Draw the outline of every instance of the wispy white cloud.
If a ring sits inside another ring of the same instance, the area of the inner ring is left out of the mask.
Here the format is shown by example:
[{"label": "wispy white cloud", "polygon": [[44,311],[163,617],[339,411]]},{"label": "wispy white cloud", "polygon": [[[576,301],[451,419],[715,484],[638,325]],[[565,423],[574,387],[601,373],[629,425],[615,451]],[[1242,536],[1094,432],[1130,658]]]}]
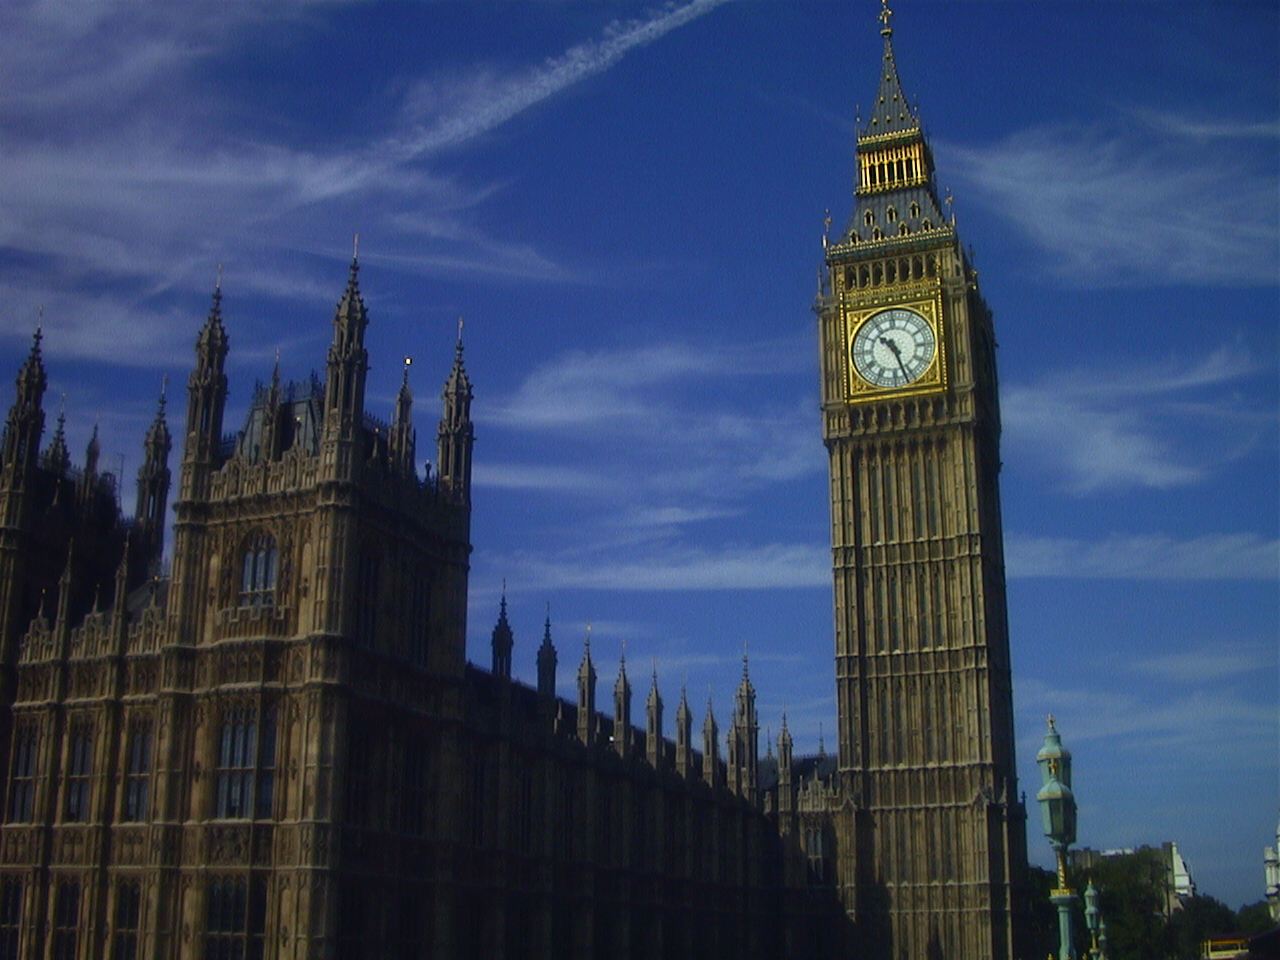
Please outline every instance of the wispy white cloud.
[{"label": "wispy white cloud", "polygon": [[[1094,743],[1106,748],[1108,763],[1130,765],[1139,757],[1144,765],[1155,765],[1160,754],[1178,757],[1180,766],[1190,762],[1209,764],[1211,769],[1235,769],[1252,754],[1256,760],[1259,750],[1274,749],[1276,725],[1275,706],[1234,695],[1225,687],[1211,689],[1178,687],[1136,688],[1121,689],[1100,683],[1092,687],[1058,687],[1041,680],[1019,680],[1017,692],[1020,702],[1037,704],[1038,711],[1052,713],[1077,755]],[[1024,724],[1024,741],[1019,747],[1024,756],[1035,756],[1045,727]]]},{"label": "wispy white cloud", "polygon": [[1131,115],[1132,123],[1110,127],[1043,126],[1022,130],[999,142],[976,148],[939,142],[948,172],[964,184],[966,192],[1013,222],[1047,254],[1050,268],[1066,283],[1090,286],[1139,286],[1149,284],[1272,284],[1280,270],[1280,227],[1274,201],[1277,170],[1274,142],[1280,138],[1280,123],[1224,120],[1212,124],[1171,115]]},{"label": "wispy white cloud", "polygon": [[830,584],[830,553],[818,544],[771,544],[727,547],[717,550],[686,545],[672,545],[640,555],[630,551],[617,556],[603,550],[588,555],[569,553],[554,556],[544,552],[520,552],[504,558],[503,569],[511,570],[510,576],[530,589],[555,589],[651,591],[750,590],[785,588],[815,588]]},{"label": "wispy white cloud", "polygon": [[[416,87],[393,129],[368,129],[311,144],[289,140],[246,117],[254,109],[208,81],[221,60],[286,24],[324,20],[327,4],[196,3],[157,8],[130,3],[11,5],[0,12],[0,143],[0,248],[43,268],[11,276],[5,323],[22,330],[38,304],[51,304],[54,291],[86,302],[112,286],[141,292],[102,301],[94,322],[128,328],[143,348],[122,353],[89,336],[68,336],[59,349],[87,357],[153,363],[172,327],[157,294],[209,287],[213,266],[233,251],[245,260],[231,287],[275,294],[296,285],[298,238],[345,234],[348,221],[378,232],[385,261],[413,273],[476,274],[577,283],[580,276],[533,246],[491,236],[465,215],[502,185],[465,186],[462,176],[426,166],[440,151],[459,147],[718,6],[726,0],[694,0],[662,7],[643,19],[613,23],[599,35],[533,67],[481,68],[453,84],[460,93],[433,100]],[[64,320],[50,310],[49,329],[60,333]]]},{"label": "wispy white cloud", "polygon": [[1215,465],[1241,455],[1274,428],[1275,414],[1241,399],[1238,385],[1266,370],[1241,343],[1220,348],[1192,363],[1173,362],[1125,371],[1098,369],[1062,371],[1035,384],[1011,384],[1005,389],[1001,406],[1007,444],[1021,456],[1033,458],[1074,494],[1091,494],[1100,490],[1134,488],[1168,489],[1193,484],[1211,475]]},{"label": "wispy white cloud", "polygon": [[[601,430],[619,426],[627,430],[654,422],[655,409],[666,398],[684,395],[711,380],[750,376],[777,376],[802,369],[807,357],[807,341],[796,340],[746,344],[659,343],[619,349],[569,352],[532,371],[510,398],[484,413],[494,422],[514,428],[534,430],[579,430],[586,426]],[[723,428],[732,431],[735,425],[722,420]]]},{"label": "wispy white cloud", "polygon": [[481,459],[475,466],[473,482],[477,487],[531,491],[543,491],[561,493],[598,491],[609,484],[605,478],[586,470],[569,466],[506,463]]},{"label": "wispy white cloud", "polygon": [[[812,400],[806,396],[789,397],[776,393],[779,376],[804,370],[807,342],[797,339],[736,345],[660,343],[625,349],[568,352],[535,369],[508,397],[477,406],[475,415],[479,423],[539,438],[539,461],[564,459],[564,469],[525,472],[513,463],[500,467],[500,483],[511,488],[526,480],[530,489],[548,490],[558,477],[565,491],[581,491],[587,474],[599,495],[619,499],[614,515],[629,527],[669,526],[723,517],[750,491],[818,473],[826,463],[812,433]],[[749,388],[766,376],[773,379],[772,394]]]},{"label": "wispy white cloud", "polygon": [[1273,675],[1276,667],[1277,651],[1275,644],[1268,646],[1257,643],[1228,643],[1216,642],[1188,649],[1170,651],[1133,661],[1128,668],[1131,672],[1178,684],[1210,684],[1262,671]]},{"label": "wispy white cloud", "polygon": [[406,101],[408,114],[427,114],[430,118],[385,144],[387,152],[400,161],[418,158],[471,140],[576,83],[607,70],[630,51],[654,41],[728,1],[724,0],[694,0],[686,3],[670,3],[657,14],[644,19],[612,23],[601,38],[579,44],[537,68],[500,78],[488,70],[463,78],[460,82],[420,81]]},{"label": "wispy white cloud", "polygon": [[1161,535],[1111,535],[1100,540],[1037,537],[1014,532],[1006,535],[1006,565],[1010,577],[1094,578],[1112,580],[1280,580],[1280,542],[1251,533],[1212,535],[1181,540]]}]

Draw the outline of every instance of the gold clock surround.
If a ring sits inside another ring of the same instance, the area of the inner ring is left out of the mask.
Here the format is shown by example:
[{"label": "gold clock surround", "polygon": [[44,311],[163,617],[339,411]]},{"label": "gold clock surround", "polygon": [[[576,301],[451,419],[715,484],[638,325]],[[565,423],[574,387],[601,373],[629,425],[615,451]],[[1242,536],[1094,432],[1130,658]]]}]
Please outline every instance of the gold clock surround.
[{"label": "gold clock surround", "polygon": [[[868,402],[893,397],[909,396],[942,391],[946,386],[946,342],[940,296],[933,296],[925,299],[879,303],[873,306],[853,308],[847,306],[842,312],[841,336],[843,359],[841,366],[843,373],[846,403]],[[923,317],[933,332],[936,348],[932,362],[921,376],[906,386],[881,386],[870,382],[862,377],[855,367],[852,356],[852,345],[861,327],[874,317],[890,309],[907,309]]]}]

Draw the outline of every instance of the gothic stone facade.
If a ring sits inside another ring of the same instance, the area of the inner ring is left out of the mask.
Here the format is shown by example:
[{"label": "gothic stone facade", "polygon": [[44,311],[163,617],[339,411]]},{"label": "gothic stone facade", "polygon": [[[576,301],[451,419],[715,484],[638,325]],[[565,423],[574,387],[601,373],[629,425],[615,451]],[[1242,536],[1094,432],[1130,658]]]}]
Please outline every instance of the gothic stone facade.
[{"label": "gothic stone facade", "polygon": [[[7,759],[0,841],[0,959],[108,960],[133,958],[526,957],[767,957],[807,953],[815,926],[833,943],[832,896],[810,893],[803,861],[761,809],[754,693],[744,669],[724,760],[710,707],[697,751],[688,704],[681,698],[672,742],[663,736],[663,704],[655,684],[648,694],[644,729],[633,727],[626,667],[616,680],[612,717],[595,710],[596,675],[587,647],[576,704],[557,699],[550,622],[538,653],[538,689],[511,680],[512,636],[504,605],[494,634],[492,672],[467,665],[464,650],[471,488],[471,390],[460,347],[444,390],[436,473],[418,475],[407,372],[388,425],[364,411],[367,317],[355,264],[336,312],[324,380],[258,385],[244,431],[223,437],[228,344],[219,291],[199,336],[189,386],[170,574],[159,569],[170,441],[162,406],[148,435],[135,519],[121,519],[112,478],[96,474],[96,444],[83,470],[71,469],[60,429],[41,455],[45,377],[39,337],[19,376],[0,469],[0,613],[4,621],[1,721]],[[767,800],[789,836],[794,789],[785,773]]]}]

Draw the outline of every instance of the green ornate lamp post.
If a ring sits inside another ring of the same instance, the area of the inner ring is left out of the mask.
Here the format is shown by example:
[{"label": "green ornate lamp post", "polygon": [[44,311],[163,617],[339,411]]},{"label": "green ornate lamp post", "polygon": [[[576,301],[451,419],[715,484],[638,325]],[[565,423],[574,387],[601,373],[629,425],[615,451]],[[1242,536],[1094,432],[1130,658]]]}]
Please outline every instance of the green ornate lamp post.
[{"label": "green ornate lamp post", "polygon": [[1037,795],[1041,810],[1044,832],[1056,854],[1057,868],[1057,889],[1051,892],[1050,900],[1058,910],[1060,939],[1058,960],[1077,960],[1073,945],[1071,907],[1076,895],[1066,886],[1066,850],[1076,839],[1076,802],[1070,787],[1071,775],[1071,754],[1063,747],[1051,715],[1048,719],[1049,730],[1037,758],[1043,784]]},{"label": "green ornate lamp post", "polygon": [[1098,891],[1091,879],[1083,895],[1086,903],[1085,914],[1086,925],[1090,933],[1091,941],[1090,960],[1103,960],[1104,954],[1102,947],[1105,942],[1105,924],[1102,920],[1098,900]]}]

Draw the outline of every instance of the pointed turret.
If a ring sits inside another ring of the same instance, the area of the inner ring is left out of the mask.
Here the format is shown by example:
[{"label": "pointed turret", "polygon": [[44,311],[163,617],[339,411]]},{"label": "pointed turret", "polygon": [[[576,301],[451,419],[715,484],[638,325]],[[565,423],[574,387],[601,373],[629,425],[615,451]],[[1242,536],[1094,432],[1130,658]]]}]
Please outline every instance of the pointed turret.
[{"label": "pointed turret", "polygon": [[38,327],[33,339],[32,347],[16,379],[15,400],[7,419],[3,447],[3,465],[6,469],[17,470],[25,475],[36,463],[44,422],[42,402],[47,385],[47,377],[41,354],[42,330]]},{"label": "pointed turret", "polygon": [[[229,347],[229,339],[222,323],[220,280],[214,291],[210,312],[198,336],[196,346],[196,364],[189,378],[184,463],[214,465],[220,454],[223,415],[227,394],[227,379],[225,373],[225,362]],[[193,489],[183,489],[183,497],[190,497],[198,492]]]},{"label": "pointed turret", "polygon": [[714,717],[712,702],[708,696],[706,717],[703,726],[703,778],[708,785],[714,787],[721,785],[721,773],[718,761],[718,726]]},{"label": "pointed turret", "polygon": [[438,444],[438,480],[441,494],[459,504],[469,504],[471,477],[472,451],[474,443],[474,433],[470,415],[472,388],[464,367],[463,356],[462,323],[460,319],[454,363],[443,392],[443,415],[439,425]]},{"label": "pointed turret", "polygon": [[595,702],[596,672],[591,658],[590,645],[590,632],[589,627],[584,647],[584,654],[578,673],[578,737],[585,744],[589,746],[594,743],[596,726],[595,719]]},{"label": "pointed turret", "polygon": [[65,412],[60,412],[53,438],[43,457],[44,465],[46,469],[58,476],[64,476],[70,465],[70,459],[65,436]]},{"label": "pointed turret", "polygon": [[97,478],[101,449],[99,437],[99,425],[95,423],[90,439],[86,445],[84,474],[83,475],[88,485],[92,484]]},{"label": "pointed turret", "polygon": [[148,558],[148,567],[154,567],[158,563],[163,549],[165,512],[171,477],[168,460],[172,444],[165,413],[167,382],[160,395],[156,414],[145,438],[143,460],[137,476],[135,515],[139,545]]},{"label": "pointed turret", "polygon": [[[355,440],[363,422],[365,382],[368,368],[364,337],[369,318],[359,289],[358,274],[359,268],[358,259],[353,256],[346,288],[337,305],[333,322],[333,339],[328,353],[325,401],[324,433],[326,440]],[[345,473],[351,463],[328,464]]]},{"label": "pointed turret", "polygon": [[265,461],[274,461],[279,459],[283,452],[286,431],[283,419],[287,412],[282,403],[283,399],[280,376],[280,359],[278,349],[270,382],[264,394],[259,394],[262,398],[262,426],[258,456]]},{"label": "pointed turret", "polygon": [[557,656],[552,640],[549,610],[549,605],[546,619],[543,639],[537,654],[538,694],[546,702],[553,702],[555,697]]},{"label": "pointed turret", "polygon": [[676,715],[676,768],[680,776],[687,778],[692,775],[692,760],[691,731],[692,717],[687,698],[687,688],[682,686],[680,703],[678,705]]},{"label": "pointed turret", "polygon": [[631,736],[631,687],[626,672],[624,650],[620,663],[619,672],[614,688],[614,746],[617,753],[625,759],[630,756]]},{"label": "pointed turret", "polygon": [[747,658],[744,654],[742,679],[735,696],[735,709],[730,741],[731,754],[730,762],[733,791],[755,803],[758,780],[758,722],[756,714],[756,694],[749,678]]},{"label": "pointed turret", "polygon": [[495,677],[510,679],[511,669],[512,651],[514,642],[513,632],[507,617],[507,603],[504,590],[500,603],[500,611],[498,620],[492,633],[491,643],[492,647],[492,672]]},{"label": "pointed turret", "polygon": [[902,91],[893,50],[891,20],[893,15],[885,0],[880,15],[882,23],[881,35],[884,39],[883,61],[877,97],[867,125],[861,133],[860,139],[868,139],[886,135],[916,132],[920,129],[919,118],[908,103]]},{"label": "pointed turret", "polygon": [[75,540],[71,539],[68,543],[66,563],[58,584],[58,597],[55,618],[55,632],[58,644],[65,656],[65,644],[68,638],[71,615],[71,598],[73,575],[72,571],[75,545]]},{"label": "pointed turret", "polygon": [[785,711],[782,718],[781,731],[778,740],[778,781],[779,791],[778,802],[780,811],[787,812],[793,808],[792,779],[793,740],[788,728]]},{"label": "pointed turret", "polygon": [[648,762],[656,769],[661,769],[664,763],[663,716],[663,702],[659,691],[655,665],[652,677],[651,687],[646,702],[646,750]]},{"label": "pointed turret", "polygon": [[394,469],[403,475],[412,476],[415,469],[415,458],[416,436],[412,423],[412,395],[409,385],[409,368],[411,364],[410,358],[406,356],[400,390],[397,395],[389,440],[390,454]]},{"label": "pointed turret", "polygon": [[931,231],[945,231],[948,225],[940,207],[933,179],[933,158],[918,115],[908,102],[902,90],[892,44],[891,11],[885,2],[880,15],[884,50],[876,99],[867,122],[857,135],[858,175],[855,211],[842,243],[913,238]]}]

